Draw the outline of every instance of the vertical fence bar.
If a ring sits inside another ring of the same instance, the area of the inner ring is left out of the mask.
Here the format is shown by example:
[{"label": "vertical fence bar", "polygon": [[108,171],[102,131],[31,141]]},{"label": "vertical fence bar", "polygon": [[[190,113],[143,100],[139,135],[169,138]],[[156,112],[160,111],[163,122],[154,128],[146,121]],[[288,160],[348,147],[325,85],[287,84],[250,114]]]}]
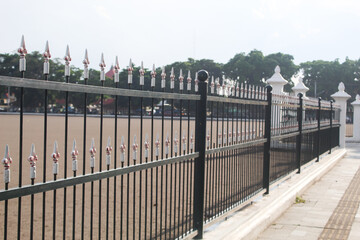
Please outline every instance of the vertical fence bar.
[{"label": "vertical fence bar", "polygon": [[[82,158],[83,164],[83,169],[82,174],[85,175],[86,171],[85,172],[86,164],[86,135],[87,115],[87,93],[84,93],[83,123],[83,160]],[[86,183],[82,184],[82,210],[81,235],[81,239],[84,239],[84,232],[85,212],[85,184]],[[84,85],[87,85],[87,83],[89,76],[88,64],[89,64],[87,49],[85,51],[85,57],[83,61],[84,67]]]},{"label": "vertical fence bar", "polygon": [[[67,150],[68,130],[68,111],[69,93],[67,90],[65,93],[65,127],[64,148],[64,179],[68,178],[67,177]],[[69,46],[67,46],[65,57],[65,75],[66,83],[69,83],[70,71],[70,63],[71,59],[69,50]],[[66,238],[66,205],[67,193],[67,189],[65,186],[64,191],[64,196],[63,201],[64,199],[63,208],[63,239],[65,240]]]},{"label": "vertical fence bar", "polygon": [[318,98],[318,102],[317,119],[317,131],[318,129],[317,134],[317,158],[316,162],[319,162],[320,156],[320,136],[321,120],[321,97]]},{"label": "vertical fence bar", "polygon": [[[114,169],[118,168],[117,167],[117,135],[118,129],[117,131],[118,117],[118,95],[116,95],[115,98],[115,107],[114,112],[115,110],[114,117],[114,165]],[[114,176],[114,192],[113,199],[114,197],[113,204],[113,218],[114,216],[113,223],[113,239],[116,239],[116,215],[117,197],[116,199],[117,191],[117,178],[118,177]],[[120,69],[118,61],[118,57],[116,55],[115,61],[114,72],[114,76],[115,88],[118,88],[119,78],[119,69]]]},{"label": "vertical fence bar", "polygon": [[330,117],[330,128],[329,132],[330,130],[329,139],[330,139],[329,154],[333,153],[332,152],[332,147],[333,147],[332,143],[332,139],[333,125],[333,118],[332,120],[333,112],[333,100],[330,100],[330,115],[329,113]]},{"label": "vertical fence bar", "polygon": [[[48,96],[48,92],[47,88],[44,92],[44,136],[43,143],[44,141],[43,148],[43,183],[47,182],[46,181],[46,159],[47,151],[46,147],[47,139],[47,114]],[[49,59],[51,56],[50,54],[48,42],[46,42],[46,45],[44,55],[43,53],[44,59],[44,67],[43,65],[44,80],[46,81],[48,80],[49,68]],[[46,199],[46,192],[43,192],[42,213],[42,239],[45,239],[45,219]]]},{"label": "vertical fence bar", "polygon": [[272,87],[269,85],[266,86],[267,94],[267,101],[268,105],[266,106],[265,113],[265,133],[264,137],[267,141],[264,144],[264,153],[263,174],[263,188],[267,189],[265,194],[269,194],[270,174],[270,157],[271,137],[271,123],[272,93]]},{"label": "vertical fence bar", "polygon": [[198,230],[198,233],[195,239],[203,239],[203,227],[204,205],[204,185],[205,163],[206,137],[206,112],[207,90],[207,85],[208,73],[204,70],[198,71],[198,77],[199,93],[201,97],[197,104],[196,121],[196,138],[195,151],[199,151],[199,157],[195,159],[194,180],[194,206],[193,204],[194,212],[194,229]]},{"label": "vertical fence bar", "polygon": [[[20,89],[19,109],[20,107],[19,126],[19,181],[18,185],[21,189],[22,185],[22,169],[23,141],[23,115],[24,107],[23,109],[24,99],[24,89],[22,86]],[[22,36],[20,47],[19,46],[18,53],[20,54],[19,65],[20,77],[23,78],[25,77],[26,65],[26,59],[25,57],[27,53],[27,50],[25,46],[24,36]],[[18,216],[17,227],[18,239],[22,238],[21,237],[21,213],[22,199],[20,196],[18,199]]]},{"label": "vertical fence bar", "polygon": [[[100,99],[100,137],[99,135],[100,140],[99,165],[99,172],[103,171],[102,170],[102,152],[103,144],[102,146],[103,130],[103,108],[104,94],[101,94]],[[101,230],[102,210],[101,206],[102,188],[102,181],[100,178],[99,183],[99,195],[98,200],[99,198],[98,221],[98,238],[101,239]],[[101,61],[99,65],[101,69],[100,74],[101,87],[104,87],[105,75],[104,68],[106,67],[103,54],[101,56]]]},{"label": "vertical fence bar", "polygon": [[297,173],[301,174],[301,152],[302,134],[302,129],[303,111],[303,94],[301,93],[298,94],[299,98],[299,106],[297,110],[298,128],[298,134],[296,138],[296,158],[297,166],[298,170]]}]

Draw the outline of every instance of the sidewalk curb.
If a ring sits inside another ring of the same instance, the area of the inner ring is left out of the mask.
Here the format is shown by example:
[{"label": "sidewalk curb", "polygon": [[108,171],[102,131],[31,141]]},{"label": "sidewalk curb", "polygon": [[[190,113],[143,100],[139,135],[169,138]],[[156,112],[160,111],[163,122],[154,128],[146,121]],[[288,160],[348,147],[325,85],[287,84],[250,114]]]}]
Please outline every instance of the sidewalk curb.
[{"label": "sidewalk curb", "polygon": [[288,180],[284,181],[281,185],[270,191],[270,194],[265,196],[259,200],[255,201],[251,206],[241,211],[234,215],[226,221],[221,222],[218,226],[204,235],[204,239],[254,239],[287,210],[294,202],[296,197],[302,193],[317,181],[331,169],[340,159],[344,157],[346,153],[346,149],[338,149],[331,154],[326,156],[317,163],[313,163],[319,166],[308,168],[300,174],[293,174]]}]

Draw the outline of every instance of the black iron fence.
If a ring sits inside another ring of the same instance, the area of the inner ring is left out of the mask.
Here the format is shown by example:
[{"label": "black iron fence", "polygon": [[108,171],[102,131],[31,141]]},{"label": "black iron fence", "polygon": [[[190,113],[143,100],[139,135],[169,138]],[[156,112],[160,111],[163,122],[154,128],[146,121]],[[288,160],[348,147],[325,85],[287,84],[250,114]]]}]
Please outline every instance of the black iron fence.
[{"label": "black iron fence", "polygon": [[[202,238],[204,225],[262,191],[269,193],[269,184],[295,170],[301,171],[301,166],[331,149],[339,144],[338,107],[331,102],[296,97],[272,95],[270,85],[266,88],[241,84],[228,80],[207,82],[208,74],[204,71],[200,71],[193,82],[189,73],[185,83],[181,70],[179,76],[179,92],[174,93],[175,75],[171,70],[170,83],[163,68],[161,80],[156,78],[156,72],[152,71],[148,82],[144,81],[144,69],[140,69],[140,89],[132,89],[132,63],[128,68],[128,89],[118,88],[118,66],[116,65],[114,78],[116,86],[104,86],[104,61],[100,62],[102,87],[87,85],[87,59],[84,60],[84,84],[78,84],[70,78],[69,55],[66,56],[65,83],[49,81],[45,54],[44,80],[25,79],[25,53],[20,49],[20,78],[0,76],[0,86],[19,89],[19,113],[0,115],[2,131],[0,145],[6,145],[3,177],[5,186],[0,191],[1,214],[4,220],[0,229],[5,239],[25,238],[36,239],[103,239],[171,239],[195,236]],[[44,106],[42,114],[28,114],[24,112],[24,97],[32,94],[31,88],[44,91],[44,99],[38,104]],[[61,92],[65,98],[65,108],[63,113],[49,114],[48,106],[52,103],[48,96],[52,91]],[[71,114],[71,94],[83,94],[83,108],[81,114]],[[88,98],[90,94],[99,96],[100,109],[97,116],[88,116]],[[106,99],[113,99],[113,114],[104,115],[104,103]],[[160,81],[162,91],[155,91],[154,86]],[[133,101],[140,102],[140,109],[134,109]],[[151,91],[143,90],[144,84],[149,84]],[[29,156],[23,151],[31,148]]]}]

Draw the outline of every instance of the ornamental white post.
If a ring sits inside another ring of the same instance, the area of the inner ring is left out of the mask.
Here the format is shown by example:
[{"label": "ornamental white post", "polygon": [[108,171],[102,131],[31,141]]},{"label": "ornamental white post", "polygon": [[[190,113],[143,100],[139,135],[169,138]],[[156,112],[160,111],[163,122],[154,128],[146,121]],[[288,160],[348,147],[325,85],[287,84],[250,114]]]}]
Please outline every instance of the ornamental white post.
[{"label": "ornamental white post", "polygon": [[339,91],[332,95],[331,96],[336,102],[339,106],[340,104],[340,126],[339,143],[341,148],[343,148],[345,147],[345,143],[346,123],[346,115],[347,105],[347,101],[351,96],[345,92],[345,87],[343,83],[341,82],[340,81],[338,88]]},{"label": "ornamental white post", "polygon": [[8,145],[6,145],[5,150],[5,155],[2,161],[2,162],[4,166],[4,180],[5,184],[9,183],[10,181],[10,165],[12,162],[12,158],[10,156],[9,149]]},{"label": "ornamental white post", "polygon": [[292,87],[292,89],[295,95],[295,97],[298,97],[298,94],[301,93],[303,94],[303,99],[304,99],[308,98],[306,97],[306,93],[309,89],[308,86],[307,88],[303,82],[303,79],[300,77],[298,80],[298,82],[296,86]]},{"label": "ornamental white post", "polygon": [[172,66],[170,77],[170,81],[171,79],[170,84],[170,89],[173,90],[174,88],[175,77],[174,73],[174,69]]},{"label": "ornamental white post", "polygon": [[184,77],[182,73],[182,69],[180,69],[179,80],[179,90],[182,91],[183,91],[184,87],[184,82],[183,84]]},{"label": "ornamental white post", "polygon": [[[353,123],[357,125],[360,123],[360,95],[358,94],[357,93],[355,101],[350,104],[353,106]],[[355,127],[357,126],[353,127],[353,139],[356,140],[360,140],[360,127]]]},{"label": "ornamental white post", "polygon": [[162,67],[162,71],[161,76],[162,80],[161,81],[161,88],[164,89],[165,89],[166,85],[166,82],[165,77],[166,79],[165,67]]}]

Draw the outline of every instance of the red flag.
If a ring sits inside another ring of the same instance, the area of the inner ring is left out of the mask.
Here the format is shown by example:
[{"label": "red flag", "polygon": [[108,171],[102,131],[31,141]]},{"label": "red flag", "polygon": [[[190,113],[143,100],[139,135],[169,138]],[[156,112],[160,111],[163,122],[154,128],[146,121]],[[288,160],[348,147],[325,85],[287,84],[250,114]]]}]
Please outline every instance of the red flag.
[{"label": "red flag", "polygon": [[109,78],[113,79],[113,78],[115,71],[113,66],[113,64],[108,72],[106,72],[105,76]]}]

